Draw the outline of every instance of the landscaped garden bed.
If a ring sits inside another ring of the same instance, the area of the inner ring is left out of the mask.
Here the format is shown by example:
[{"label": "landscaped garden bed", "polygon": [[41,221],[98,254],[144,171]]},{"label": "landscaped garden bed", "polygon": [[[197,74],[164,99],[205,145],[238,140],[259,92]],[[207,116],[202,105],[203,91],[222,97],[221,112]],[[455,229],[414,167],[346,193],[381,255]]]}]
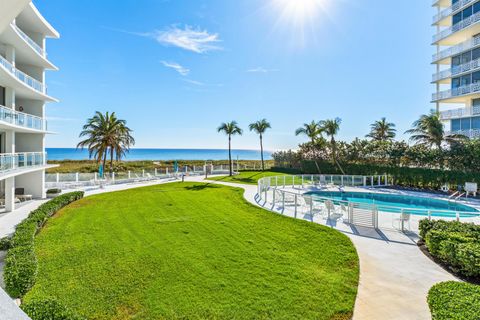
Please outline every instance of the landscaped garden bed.
[{"label": "landscaped garden bed", "polygon": [[421,221],[419,226],[421,239],[420,247],[427,250],[432,259],[461,279],[468,282],[446,282],[435,285],[429,292],[428,300],[433,320],[448,320],[452,319],[471,320],[476,320],[480,319],[480,266],[480,226],[468,223],[450,222],[439,220],[425,220]]},{"label": "landscaped garden bed", "polygon": [[351,319],[357,291],[359,271],[358,256],[350,240],[344,235],[330,228],[281,216],[253,206],[243,199],[243,190],[211,184],[175,183],[91,196],[61,210],[35,238],[35,253],[39,266],[35,284],[24,299],[27,306],[36,301],[53,308],[58,304],[88,319],[119,319],[127,318],[150,319],[250,319],[257,318],[280,319]]}]

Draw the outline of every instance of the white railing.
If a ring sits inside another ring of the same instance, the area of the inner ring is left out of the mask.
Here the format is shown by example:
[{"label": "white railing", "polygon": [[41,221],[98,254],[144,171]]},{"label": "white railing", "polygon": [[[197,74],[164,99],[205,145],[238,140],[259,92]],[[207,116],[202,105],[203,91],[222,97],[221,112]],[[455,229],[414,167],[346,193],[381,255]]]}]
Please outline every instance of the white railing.
[{"label": "white railing", "polygon": [[21,71],[17,69],[8,61],[4,58],[5,57],[0,56],[0,65],[4,68],[15,77],[19,80],[35,90],[45,94],[46,92],[46,86],[41,82],[28,75]]},{"label": "white railing", "polygon": [[440,117],[442,120],[446,120],[458,118],[461,118],[480,114],[480,106],[470,106],[472,107],[467,107],[463,108],[453,109],[440,112]]},{"label": "white railing", "polygon": [[432,63],[461,53],[472,49],[475,47],[480,45],[480,38],[478,35],[477,37],[471,38],[470,39],[459,44],[448,48],[439,52],[439,53],[433,55],[432,59]]},{"label": "white railing", "polygon": [[39,45],[19,28],[16,24],[12,23],[11,24],[11,25],[14,29],[30,46],[39,54],[43,57],[46,57],[46,53],[44,49]]},{"label": "white railing", "polygon": [[0,121],[6,122],[18,126],[38,130],[47,130],[47,121],[39,117],[35,116],[25,113],[13,110],[4,106],[0,105]]},{"label": "white railing", "polygon": [[472,93],[479,92],[480,90],[480,82],[477,82],[472,84],[464,86],[458,87],[458,88],[441,91],[432,95],[432,101],[435,101],[442,100],[458,96],[460,96]]},{"label": "white railing", "polygon": [[480,138],[480,129],[468,129],[470,130],[465,130],[449,131],[444,134],[448,135],[457,134],[463,135],[471,139],[473,139]]},{"label": "white railing", "polygon": [[28,153],[2,154],[0,154],[0,172],[5,172],[13,170],[34,167],[38,166],[42,166],[46,164],[46,153],[30,152]]},{"label": "white railing", "polygon": [[471,16],[459,22],[454,25],[443,30],[433,36],[433,41],[434,43],[443,39],[451,35],[452,34],[468,27],[471,25],[480,21],[480,12],[477,12]]},{"label": "white railing", "polygon": [[278,176],[259,179],[256,201],[261,205],[270,208],[275,212],[296,218],[329,225],[336,226],[336,221],[340,220],[345,223],[358,226],[378,228],[393,227],[404,232],[411,221],[410,216],[417,217],[416,223],[423,218],[431,219],[435,218],[479,222],[480,212],[461,212],[449,210],[434,210],[405,207],[398,207],[380,204],[340,200],[318,195],[309,192],[321,188],[338,186],[342,178],[354,186],[360,187],[365,185],[382,186],[388,183],[389,178],[385,176],[349,176],[327,175],[298,175],[296,176]]},{"label": "white railing", "polygon": [[434,24],[447,17],[455,13],[464,7],[468,5],[474,1],[475,0],[460,0],[449,7],[445,9],[444,9],[439,13],[433,17],[433,22]]},{"label": "white railing", "polygon": [[480,59],[476,59],[467,63],[457,66],[441,71],[437,73],[432,76],[432,81],[435,82],[444,79],[450,78],[450,77],[458,75],[462,73],[474,70],[480,68]]}]

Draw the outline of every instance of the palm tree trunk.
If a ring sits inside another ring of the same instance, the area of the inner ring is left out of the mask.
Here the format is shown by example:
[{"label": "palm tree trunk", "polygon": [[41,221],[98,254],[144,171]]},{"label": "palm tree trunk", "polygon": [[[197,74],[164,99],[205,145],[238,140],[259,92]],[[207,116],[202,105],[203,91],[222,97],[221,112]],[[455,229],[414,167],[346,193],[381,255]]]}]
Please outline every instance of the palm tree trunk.
[{"label": "palm tree trunk", "polygon": [[261,159],[262,167],[262,171],[265,171],[264,161],[263,150],[263,138],[261,134],[260,133],[260,138],[261,154]]},{"label": "palm tree trunk", "polygon": [[114,151],[112,147],[110,150],[110,172],[113,173],[113,159]]},{"label": "palm tree trunk", "polygon": [[233,174],[232,165],[231,148],[231,137],[229,134],[229,172],[231,177]]}]

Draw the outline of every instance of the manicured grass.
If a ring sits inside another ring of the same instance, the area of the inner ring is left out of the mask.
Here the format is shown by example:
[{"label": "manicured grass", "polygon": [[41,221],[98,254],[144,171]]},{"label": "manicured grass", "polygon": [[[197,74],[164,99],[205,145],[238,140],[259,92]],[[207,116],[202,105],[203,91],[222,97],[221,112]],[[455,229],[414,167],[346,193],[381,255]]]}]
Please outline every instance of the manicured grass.
[{"label": "manicured grass", "polygon": [[26,297],[26,301],[46,296],[56,298],[64,305],[90,319],[350,319],[357,291],[359,268],[357,254],[350,240],[344,235],[330,228],[281,216],[250,205],[242,197],[243,190],[216,185],[193,183],[176,183],[92,196],[76,202],[60,211],[35,238],[35,250],[38,258],[39,270],[36,284]]},{"label": "manicured grass", "polygon": [[265,171],[266,172],[258,171],[242,171],[237,175],[231,176],[211,177],[210,176],[209,180],[221,181],[226,182],[237,183],[248,184],[252,184],[256,185],[258,182],[258,180],[264,177],[277,176],[287,175],[282,173],[277,172]]},{"label": "manicured grass", "polygon": [[480,286],[472,284],[452,281],[440,283],[432,287],[428,296],[428,301],[432,315],[432,320],[476,320],[480,319]]}]

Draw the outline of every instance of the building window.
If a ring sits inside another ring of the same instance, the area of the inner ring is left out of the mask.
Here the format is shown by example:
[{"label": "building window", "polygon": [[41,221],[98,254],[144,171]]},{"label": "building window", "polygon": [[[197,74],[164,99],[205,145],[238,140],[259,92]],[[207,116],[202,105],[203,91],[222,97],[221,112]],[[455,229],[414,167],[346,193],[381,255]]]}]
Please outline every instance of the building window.
[{"label": "building window", "polygon": [[451,130],[455,132],[455,131],[459,131],[461,130],[460,119],[455,119],[451,120]]},{"label": "building window", "polygon": [[5,106],[5,88],[0,86],[0,105]]},{"label": "building window", "polygon": [[472,117],[471,120],[471,128],[474,129],[480,129],[480,117]]},{"label": "building window", "polygon": [[461,124],[461,130],[470,130],[471,128],[471,118],[462,118],[461,120],[460,118]]}]

